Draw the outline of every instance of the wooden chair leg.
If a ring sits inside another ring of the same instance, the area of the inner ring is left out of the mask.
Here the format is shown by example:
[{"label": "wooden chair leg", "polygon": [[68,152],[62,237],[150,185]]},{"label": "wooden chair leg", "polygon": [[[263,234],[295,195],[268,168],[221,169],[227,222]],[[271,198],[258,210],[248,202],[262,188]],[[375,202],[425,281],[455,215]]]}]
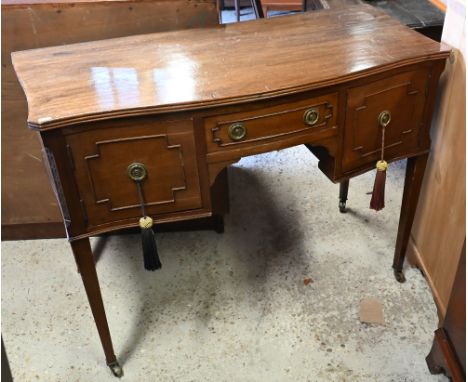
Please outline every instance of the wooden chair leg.
[{"label": "wooden chair leg", "polygon": [[251,0],[251,3],[254,10],[255,15],[257,19],[266,17],[262,7],[261,0]]},{"label": "wooden chair leg", "polygon": [[71,242],[71,246],[78,265],[90,306],[96,325],[104,351],[107,364],[115,376],[120,377],[123,375],[123,371],[117,360],[115,355],[104,307],[95,265],[95,261],[92,252],[89,239],[87,238]]},{"label": "wooden chair leg", "polygon": [[222,11],[223,11],[225,7],[224,0],[218,0],[217,3],[218,13],[219,23],[222,24]]},{"label": "wooden chair leg", "polygon": [[340,183],[339,198],[339,210],[342,214],[347,212],[346,207],[346,203],[348,195],[349,184],[349,180],[346,180]]}]

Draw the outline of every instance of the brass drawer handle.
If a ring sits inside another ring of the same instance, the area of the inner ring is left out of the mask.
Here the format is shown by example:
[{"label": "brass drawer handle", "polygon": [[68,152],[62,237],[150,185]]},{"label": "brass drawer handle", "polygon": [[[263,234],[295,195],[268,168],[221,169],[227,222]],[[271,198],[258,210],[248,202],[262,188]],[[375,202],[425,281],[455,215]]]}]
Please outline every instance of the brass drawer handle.
[{"label": "brass drawer handle", "polygon": [[132,162],[127,168],[127,174],[130,179],[134,181],[137,189],[141,212],[141,217],[139,220],[139,224],[141,231],[144,266],[146,270],[154,271],[161,268],[161,264],[157,249],[153,228],[154,221],[147,213],[146,207],[147,205],[144,194],[143,185],[143,181],[147,176],[147,170],[144,164],[136,162]]},{"label": "brass drawer handle", "polygon": [[307,110],[306,110],[304,114],[303,119],[305,124],[311,126],[315,125],[318,122],[319,118],[319,110],[316,108],[311,108]]},{"label": "brass drawer handle", "polygon": [[386,127],[391,121],[391,115],[390,111],[384,110],[379,114],[378,119],[379,125],[382,127]]},{"label": "brass drawer handle", "polygon": [[239,141],[245,138],[247,134],[247,130],[244,124],[245,123],[238,122],[230,125],[228,130],[228,134],[231,140],[235,141]]},{"label": "brass drawer handle", "polygon": [[147,175],[147,171],[145,166],[141,163],[135,162],[129,165],[127,169],[127,173],[130,178],[134,181],[136,182],[140,182],[145,179]]}]

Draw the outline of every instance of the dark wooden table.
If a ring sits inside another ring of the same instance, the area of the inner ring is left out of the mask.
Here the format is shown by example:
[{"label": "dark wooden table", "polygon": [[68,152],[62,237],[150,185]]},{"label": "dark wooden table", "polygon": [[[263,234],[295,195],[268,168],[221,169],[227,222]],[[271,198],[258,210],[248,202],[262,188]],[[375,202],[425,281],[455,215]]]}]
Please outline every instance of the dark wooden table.
[{"label": "dark wooden table", "polygon": [[145,35],[13,53],[13,63],[28,100],[29,110],[28,125],[40,133],[51,174],[51,180],[58,194],[70,243],[81,274],[109,365],[116,375],[122,375],[111,341],[89,239],[92,235],[137,226],[142,213],[136,184],[127,174],[128,166],[137,164],[147,175],[141,183],[146,211],[158,223],[211,216],[219,212],[213,193],[219,176],[227,166],[246,156],[304,144],[320,159],[319,168],[335,183],[374,169],[381,152],[382,137],[381,114],[391,117],[385,138],[385,159],[391,161],[409,157],[393,265],[398,281],[404,281],[402,268],[430,145],[429,131],[439,77],[449,53],[437,43],[407,28],[373,7],[360,5],[337,10],[320,11],[204,29]]}]

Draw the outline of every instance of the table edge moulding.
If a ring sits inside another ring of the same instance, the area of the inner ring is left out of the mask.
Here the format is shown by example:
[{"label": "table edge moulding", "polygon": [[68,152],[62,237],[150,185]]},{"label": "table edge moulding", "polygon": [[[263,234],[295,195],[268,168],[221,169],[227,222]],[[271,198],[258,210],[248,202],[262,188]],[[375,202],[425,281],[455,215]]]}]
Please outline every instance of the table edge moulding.
[{"label": "table edge moulding", "polygon": [[[376,168],[376,164],[408,158],[402,205],[393,265],[397,281],[404,282],[403,263],[430,147],[429,132],[439,78],[451,50],[400,24],[375,8],[359,4],[345,9],[320,11],[209,28],[141,35],[12,53],[13,65],[27,97],[29,109],[28,125],[40,135],[50,178],[62,211],[67,233],[88,297],[109,366],[116,376],[122,375],[111,341],[89,239],[93,235],[133,227],[141,227],[146,269],[160,268],[151,225],[221,215],[227,210],[220,200],[228,196],[225,185],[226,167],[246,156],[304,144],[319,158],[319,167],[332,182],[340,182],[340,211],[345,212],[349,178]],[[386,165],[378,167],[371,207],[378,210],[382,207]]]}]

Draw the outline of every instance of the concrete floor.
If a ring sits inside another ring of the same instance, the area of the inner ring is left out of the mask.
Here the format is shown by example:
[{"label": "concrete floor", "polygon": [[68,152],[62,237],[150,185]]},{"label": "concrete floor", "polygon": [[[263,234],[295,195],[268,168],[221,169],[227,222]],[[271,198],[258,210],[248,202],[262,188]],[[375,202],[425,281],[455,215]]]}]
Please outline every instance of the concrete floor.
[{"label": "concrete floor", "polygon": [[[338,186],[331,183],[317,168],[317,161],[303,146],[277,152],[246,158],[230,169],[231,213],[225,217],[225,234],[207,231],[156,234],[164,269],[155,273],[143,271],[139,236],[130,235],[91,240],[100,253],[97,266],[115,349],[124,369],[126,381],[227,381],[231,382],[294,381],[446,381],[446,377],[430,376],[425,363],[438,320],[431,293],[421,273],[415,269],[405,269],[407,282],[401,285],[394,280],[391,265],[396,234],[404,168],[402,163],[392,164],[388,174],[386,209],[378,213],[368,208],[374,174],[368,173],[351,182],[348,214],[339,214],[337,206]],[[82,285],[66,240],[2,242],[2,332],[15,381],[116,381],[107,368]],[[382,326],[360,323],[358,314],[361,298],[375,296],[383,304],[386,324]],[[305,286],[304,278],[311,278],[313,282]]]}]

